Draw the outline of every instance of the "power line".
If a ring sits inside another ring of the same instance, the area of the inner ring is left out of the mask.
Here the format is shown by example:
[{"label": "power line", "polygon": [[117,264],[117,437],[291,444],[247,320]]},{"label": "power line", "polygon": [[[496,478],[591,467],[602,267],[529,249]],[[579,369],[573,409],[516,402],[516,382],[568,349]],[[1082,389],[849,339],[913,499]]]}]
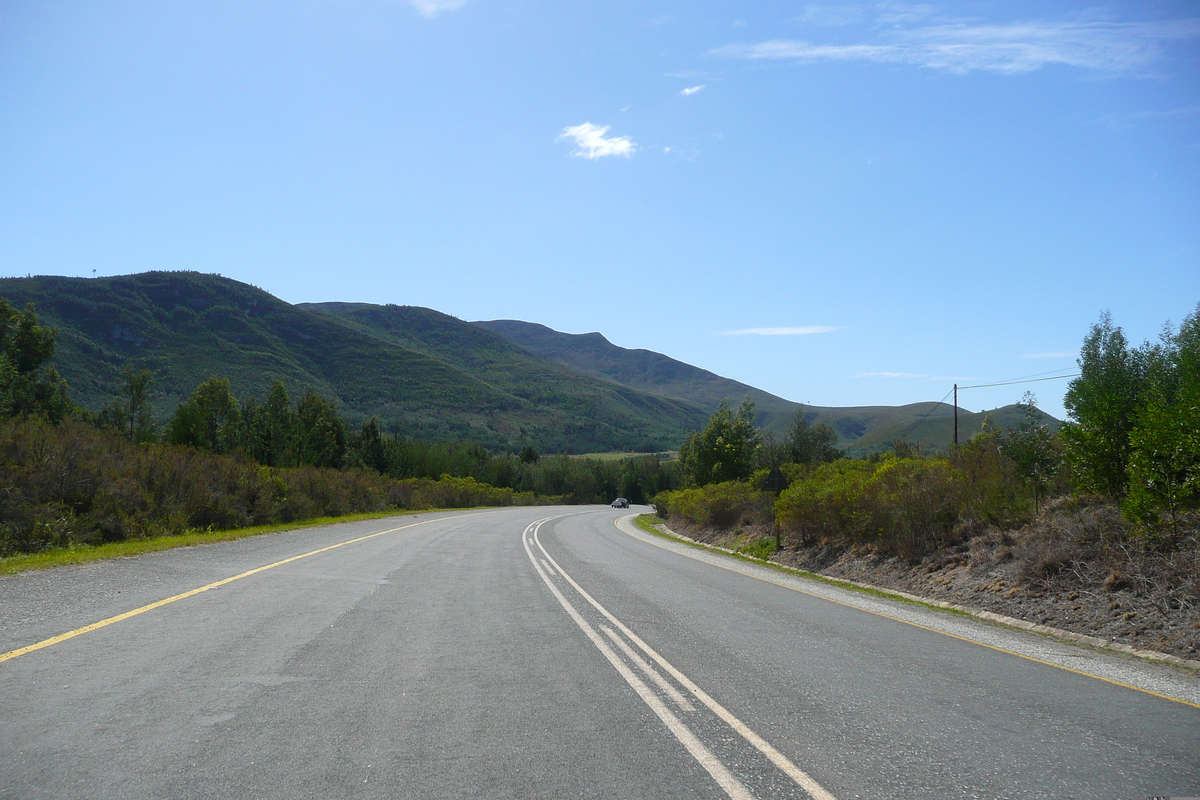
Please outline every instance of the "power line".
[{"label": "power line", "polygon": [[900,438],[906,437],[910,433],[920,424],[926,420],[939,406],[944,404],[945,399],[953,392],[953,388],[923,416],[917,420],[907,429],[900,435]]},{"label": "power line", "polygon": [[1072,373],[1070,374],[1047,377],[1015,380],[987,384],[968,386],[958,386],[959,390],[964,389],[984,388],[1036,382],[1055,380],[1079,376],[1082,373]]}]

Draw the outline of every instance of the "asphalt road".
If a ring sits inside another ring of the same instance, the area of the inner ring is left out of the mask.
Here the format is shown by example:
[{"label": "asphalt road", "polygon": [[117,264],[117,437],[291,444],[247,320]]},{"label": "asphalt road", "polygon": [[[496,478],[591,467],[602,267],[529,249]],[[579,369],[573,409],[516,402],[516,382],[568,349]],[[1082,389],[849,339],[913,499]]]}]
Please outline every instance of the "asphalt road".
[{"label": "asphalt road", "polygon": [[843,591],[664,541],[632,529],[623,510],[571,507],[427,514],[332,526],[0,579],[0,798],[839,798],[1120,798],[1200,795],[1200,679],[1179,670],[1085,649],[951,615]]}]

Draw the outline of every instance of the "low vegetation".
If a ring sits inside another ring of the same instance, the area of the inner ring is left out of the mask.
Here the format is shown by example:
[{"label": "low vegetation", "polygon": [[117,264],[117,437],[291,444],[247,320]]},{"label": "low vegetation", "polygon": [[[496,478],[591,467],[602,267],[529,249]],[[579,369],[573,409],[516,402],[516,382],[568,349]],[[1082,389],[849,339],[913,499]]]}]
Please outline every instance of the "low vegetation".
[{"label": "low vegetation", "polygon": [[1139,638],[1146,644],[1195,657],[1200,647],[1200,308],[1176,331],[1168,327],[1159,341],[1132,348],[1106,314],[1084,340],[1080,375],[1071,382],[1065,402],[1072,418],[1056,433],[1043,423],[1031,394],[1019,405],[1023,420],[1006,431],[989,425],[966,443],[932,455],[902,442],[866,460],[843,459],[830,447],[801,447],[808,440],[828,441],[830,433],[808,428],[800,414],[784,442],[772,444],[745,423],[754,413],[748,401],[735,413],[724,407],[680,451],[683,487],[654,497],[658,512],[675,530],[742,551],[782,543],[776,559],[810,569],[834,569],[846,577],[875,578],[937,595],[945,587],[957,587],[969,602],[1090,632]]},{"label": "low vegetation", "polygon": [[619,494],[639,502],[674,485],[673,467],[663,456],[649,455],[610,460],[539,455],[531,445],[516,453],[491,453],[477,444],[461,442],[421,442],[386,433],[373,416],[352,431],[331,401],[310,390],[294,403],[281,380],[271,384],[264,398],[235,398],[229,380],[213,375],[180,403],[166,425],[156,424],[148,406],[154,377],[127,364],[122,373],[122,395],[94,415],[70,402],[65,383],[50,364],[57,332],[40,324],[32,306],[19,312],[0,299],[0,517],[0,557],[117,542],[140,541],[194,531],[221,531],[351,514],[441,508],[570,502],[607,502]]}]

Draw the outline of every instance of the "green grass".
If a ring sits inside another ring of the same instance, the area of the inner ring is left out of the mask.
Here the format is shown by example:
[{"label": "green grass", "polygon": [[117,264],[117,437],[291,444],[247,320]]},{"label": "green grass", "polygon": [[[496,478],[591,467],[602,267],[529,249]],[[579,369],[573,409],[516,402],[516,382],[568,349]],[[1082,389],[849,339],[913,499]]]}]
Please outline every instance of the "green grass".
[{"label": "green grass", "polygon": [[[861,586],[847,581],[836,579],[788,566],[741,552],[728,552],[703,543],[685,540],[659,529],[653,526],[665,524],[664,520],[655,515],[644,514],[639,516],[634,520],[638,527],[649,533],[671,541],[711,552],[715,551],[727,556],[770,568],[792,575],[798,576],[859,593],[893,601],[964,616],[971,616],[969,613],[907,598],[887,591]],[[774,543],[770,542],[771,550],[774,551]]]},{"label": "green grass", "polygon": [[92,546],[84,545],[4,558],[0,558],[0,574],[11,574],[19,572],[87,563],[94,561],[134,556],[151,552],[223,542],[266,534],[298,530],[325,525],[414,514],[418,512],[394,511],[360,513],[337,517],[323,517],[300,522],[284,523],[221,531],[188,531],[180,535],[129,540]]}]

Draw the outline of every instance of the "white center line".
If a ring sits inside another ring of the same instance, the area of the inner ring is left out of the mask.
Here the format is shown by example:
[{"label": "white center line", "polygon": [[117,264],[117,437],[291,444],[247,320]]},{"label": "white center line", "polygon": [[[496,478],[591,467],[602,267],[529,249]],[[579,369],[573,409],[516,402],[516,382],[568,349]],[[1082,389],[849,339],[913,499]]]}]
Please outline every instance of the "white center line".
[{"label": "white center line", "polygon": [[696,709],[685,697],[656,670],[636,653],[617,633],[607,626],[601,626],[601,630],[649,677],[684,711],[692,712]]},{"label": "white center line", "polygon": [[[561,577],[623,634],[693,695],[807,792],[816,800],[837,800],[834,796],[728,710],[720,704],[652,648],[605,608],[572,579],[550,555],[540,541],[538,533],[543,520],[526,529],[532,534],[532,539],[542,554],[558,571]],[[565,605],[565,601],[543,572],[543,578]],[[527,552],[532,561],[534,557],[526,543]]]},{"label": "white center line", "polygon": [[[617,655],[556,587],[531,551],[528,540],[523,537],[523,542],[528,556],[540,576],[563,607],[585,634],[640,697],[656,714],[687,750],[710,775],[732,800],[756,800],[749,791],[666,705]],[[525,530],[532,532],[539,548],[541,543],[536,541],[536,533],[543,521],[538,521]],[[558,572],[566,577],[559,566]]]}]

